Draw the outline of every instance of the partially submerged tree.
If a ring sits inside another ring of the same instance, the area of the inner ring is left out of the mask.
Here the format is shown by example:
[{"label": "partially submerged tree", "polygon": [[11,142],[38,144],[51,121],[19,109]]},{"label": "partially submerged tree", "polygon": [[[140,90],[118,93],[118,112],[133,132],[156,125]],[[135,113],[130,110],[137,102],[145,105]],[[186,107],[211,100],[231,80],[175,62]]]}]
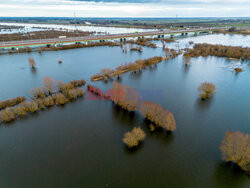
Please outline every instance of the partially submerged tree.
[{"label": "partially submerged tree", "polygon": [[30,91],[33,96],[33,97],[38,98],[44,98],[45,97],[45,93],[43,88],[42,87],[38,87],[36,88],[30,90]]},{"label": "partially submerged tree", "polygon": [[172,131],[176,130],[176,124],[175,119],[172,113],[167,110],[164,110],[161,105],[152,103],[153,102],[148,101],[144,101],[140,106],[139,112],[147,119],[152,122],[158,127],[160,127],[165,129],[168,131]]},{"label": "partially submerged tree", "polygon": [[207,82],[203,82],[198,88],[198,93],[199,91],[200,98],[204,99],[212,97],[216,92],[216,86],[212,83]]},{"label": "partially submerged tree", "polygon": [[248,134],[244,134],[241,132],[227,132],[224,138],[220,147],[220,149],[222,153],[222,158],[223,160],[228,162],[232,162],[238,165],[240,168],[248,173],[250,173],[250,135]]},{"label": "partially submerged tree", "polygon": [[1,111],[0,114],[0,118],[3,122],[8,123],[16,119],[16,116],[14,111],[10,108],[6,108],[6,109]]},{"label": "partially submerged tree", "polygon": [[55,101],[56,105],[63,105],[67,103],[68,101],[68,99],[61,93],[60,93],[56,95],[56,100]]},{"label": "partially submerged tree", "polygon": [[52,93],[53,89],[55,89],[54,83],[54,79],[50,78],[52,77],[47,76],[43,78],[44,90],[45,88],[46,93],[48,93],[50,95]]},{"label": "partially submerged tree", "polygon": [[145,139],[146,135],[142,129],[138,127],[138,128],[136,127],[130,132],[125,133],[123,140],[123,141],[127,146],[128,148],[132,148],[138,146],[140,142],[141,142]]},{"label": "partially submerged tree", "polygon": [[36,67],[36,63],[34,59],[32,58],[30,58],[28,59],[30,67],[33,69],[37,68]]}]

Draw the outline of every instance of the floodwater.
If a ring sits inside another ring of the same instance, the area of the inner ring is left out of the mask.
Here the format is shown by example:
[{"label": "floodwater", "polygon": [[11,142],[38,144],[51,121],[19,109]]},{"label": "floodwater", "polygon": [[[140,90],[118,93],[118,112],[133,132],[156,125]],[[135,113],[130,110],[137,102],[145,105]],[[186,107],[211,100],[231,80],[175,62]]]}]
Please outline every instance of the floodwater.
[{"label": "floodwater", "polygon": [[10,31],[8,30],[4,31],[7,32],[11,33],[24,32],[39,31],[43,29],[44,30],[50,29],[61,30],[77,30],[93,32],[97,32],[98,34],[102,33],[103,34],[113,34],[126,33],[143,32],[147,31],[151,31],[154,29],[127,28],[111,27],[91,26],[70,25],[50,24],[40,24],[20,23],[0,23],[0,25],[15,26],[24,26],[24,28],[17,30]]},{"label": "floodwater", "polygon": [[[173,113],[176,120],[177,130],[171,134],[164,132],[158,132],[150,133],[147,124],[138,113],[128,113],[117,108],[109,101],[91,100],[86,96],[63,107],[55,107],[16,121],[10,124],[0,126],[0,187],[163,187],[234,187],[241,188],[250,186],[249,177],[235,167],[222,162],[219,147],[226,131],[241,131],[249,134],[250,113],[250,72],[249,68],[237,75],[228,68],[234,62],[223,58],[210,57],[206,58],[193,58],[191,66],[185,67],[181,56],[177,58],[159,63],[155,68],[143,70],[141,74],[124,74],[120,82],[141,91],[153,93],[160,90],[163,94],[159,96],[148,96],[147,99],[159,104]],[[0,55],[0,100],[23,95],[28,97],[30,88],[41,86],[43,76],[50,76],[56,80],[68,81],[85,78],[88,83],[91,75],[97,73],[103,68],[114,68],[123,63],[163,54],[162,49],[145,48],[142,54],[135,52],[124,54],[120,47],[97,47],[62,51],[24,54]],[[221,44],[235,44],[249,46],[249,37],[242,38],[237,35],[211,35],[178,40],[179,44],[184,46],[191,40],[198,42],[217,42]],[[127,150],[122,141],[124,133],[130,130],[135,126],[140,126],[146,133],[146,140],[133,152]],[[200,83],[206,81],[213,82],[217,88],[217,92],[214,97],[206,101],[199,100],[197,90]],[[32,57],[37,61],[37,72],[32,72],[28,66],[27,58]],[[97,82],[92,83],[105,91],[112,87],[112,83]],[[56,63],[62,58],[63,64]],[[243,64],[248,65],[249,61]]]}]

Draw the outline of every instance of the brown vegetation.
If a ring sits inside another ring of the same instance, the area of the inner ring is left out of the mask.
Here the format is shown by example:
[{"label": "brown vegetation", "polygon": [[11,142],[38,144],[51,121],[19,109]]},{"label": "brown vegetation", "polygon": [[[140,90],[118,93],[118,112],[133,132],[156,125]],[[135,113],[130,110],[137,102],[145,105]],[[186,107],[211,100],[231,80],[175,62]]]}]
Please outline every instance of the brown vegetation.
[{"label": "brown vegetation", "polygon": [[120,75],[126,72],[131,71],[135,73],[138,71],[140,71],[148,66],[152,66],[157,64],[166,59],[168,58],[157,56],[151,58],[143,60],[138,60],[133,63],[131,63],[123,65],[117,67],[116,70],[108,69],[102,69],[101,73],[97,74],[91,76],[91,81],[97,81],[105,79],[112,78],[115,76],[119,77],[120,79]]},{"label": "brown vegetation", "polygon": [[[165,110],[159,105],[153,103],[149,101],[143,101],[141,96],[133,89],[115,82],[114,81],[112,89],[111,100],[117,105],[123,109],[129,111],[134,111],[138,110],[145,118],[153,123],[158,127],[166,129],[168,131],[174,131],[176,128],[176,124],[175,119],[172,113],[167,110]],[[154,130],[154,126],[151,126],[151,129]]]},{"label": "brown vegetation", "polygon": [[122,85],[114,81],[112,89],[112,93],[111,100],[117,105],[124,109],[129,111],[133,111],[138,110],[140,103],[142,99],[142,98],[135,90],[124,85]]},{"label": "brown vegetation", "polygon": [[238,67],[233,69],[236,71],[234,72],[238,73],[243,71],[243,69]]},{"label": "brown vegetation", "polygon": [[33,69],[35,69],[36,63],[34,59],[32,58],[30,58],[28,59],[30,67]]},{"label": "brown vegetation", "polygon": [[199,91],[200,98],[204,99],[212,97],[216,92],[216,86],[212,83],[207,82],[203,82],[198,88],[198,93]]},{"label": "brown vegetation", "polygon": [[51,94],[53,90],[54,88],[55,90],[54,81],[55,83],[54,79],[50,78],[52,77],[47,76],[43,78],[44,89],[46,93]]},{"label": "brown vegetation", "polygon": [[250,138],[249,134],[244,134],[240,132],[227,132],[224,138],[220,147],[221,153],[222,151],[222,156],[223,160],[228,162],[232,162],[236,164],[243,170],[250,174]]},{"label": "brown vegetation", "polygon": [[152,122],[158,127],[160,127],[165,129],[168,131],[172,131],[176,129],[176,124],[175,119],[172,113],[162,108],[161,105],[157,105],[153,103],[148,101],[144,101],[140,106],[139,112],[147,119]]},{"label": "brown vegetation", "polygon": [[[42,102],[43,102],[43,106],[44,104],[47,108],[48,107],[54,106],[55,102],[54,104],[54,98],[53,100],[52,96],[47,96],[49,97],[44,98]],[[41,106],[41,105],[40,104],[40,106]]]},{"label": "brown vegetation", "polygon": [[143,39],[139,39],[135,41],[133,40],[126,41],[125,43],[136,44],[142,46],[150,47],[153,48],[157,48],[157,45],[155,43],[149,42],[153,40],[154,39],[146,38],[141,38]]},{"label": "brown vegetation", "polygon": [[63,105],[69,102],[69,101],[62,93],[58,93],[56,96],[56,100],[55,101],[56,105]]},{"label": "brown vegetation", "polygon": [[130,132],[125,133],[123,140],[123,141],[127,146],[128,148],[132,148],[138,146],[140,142],[141,142],[145,139],[146,135],[142,129],[138,127],[138,128],[136,127]]},{"label": "brown vegetation", "polygon": [[45,96],[45,92],[43,88],[42,87],[38,87],[36,88],[30,90],[30,91],[34,98],[44,98]]},{"label": "brown vegetation", "polygon": [[5,108],[14,106],[25,101],[27,99],[24,97],[15,97],[17,98],[10,99],[3,101],[0,102],[0,110],[5,109]]},{"label": "brown vegetation", "polygon": [[[16,119],[17,117],[21,117],[27,114],[28,112],[33,113],[39,110],[45,109],[45,107],[49,107],[54,106],[54,104],[58,105],[62,105],[66,104],[69,100],[75,99],[84,95],[84,91],[83,88],[79,87],[85,84],[85,80],[74,80],[69,83],[65,84],[59,80],[57,84],[58,86],[58,90],[51,91],[55,89],[54,84],[54,80],[48,76],[43,79],[44,83],[44,88],[40,87],[30,90],[34,97],[32,101],[24,101],[27,100],[23,97],[19,97],[12,99],[0,102],[0,118],[3,122],[7,123],[12,121]],[[2,110],[7,107],[11,107],[16,105],[19,104],[17,107],[9,108]]]},{"label": "brown vegetation", "polygon": [[80,87],[85,85],[86,81],[82,79],[80,80],[74,80],[70,82],[74,87]]},{"label": "brown vegetation", "polygon": [[15,113],[12,109],[8,108],[6,109],[1,111],[0,114],[0,118],[3,122],[8,123],[16,119],[16,117]]},{"label": "brown vegetation", "polygon": [[195,57],[201,56],[205,57],[210,56],[224,57],[231,58],[235,58],[245,60],[250,60],[250,48],[237,47],[229,46],[218,45],[206,44],[195,44],[194,48],[185,53],[184,56]]}]

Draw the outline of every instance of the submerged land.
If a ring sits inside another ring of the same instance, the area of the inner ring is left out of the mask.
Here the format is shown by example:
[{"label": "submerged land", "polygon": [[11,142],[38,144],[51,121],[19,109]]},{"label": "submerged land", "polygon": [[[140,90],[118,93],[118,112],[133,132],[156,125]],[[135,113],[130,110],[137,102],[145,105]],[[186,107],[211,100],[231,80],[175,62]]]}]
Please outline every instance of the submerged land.
[{"label": "submerged land", "polygon": [[[0,18],[0,39],[6,41],[26,41],[40,39],[67,39],[77,37],[169,30],[177,31],[173,34],[139,37],[128,37],[124,39],[108,39],[97,41],[40,44],[32,46],[2,47],[0,54],[0,89],[0,135],[1,165],[0,172],[1,176],[0,186],[7,187],[38,185],[45,186],[116,187],[230,187],[248,187],[250,168],[249,104],[250,54],[249,18],[182,18],[178,19],[132,18]],[[193,28],[209,28],[207,32],[187,32]],[[184,29],[183,34],[177,32]]]}]

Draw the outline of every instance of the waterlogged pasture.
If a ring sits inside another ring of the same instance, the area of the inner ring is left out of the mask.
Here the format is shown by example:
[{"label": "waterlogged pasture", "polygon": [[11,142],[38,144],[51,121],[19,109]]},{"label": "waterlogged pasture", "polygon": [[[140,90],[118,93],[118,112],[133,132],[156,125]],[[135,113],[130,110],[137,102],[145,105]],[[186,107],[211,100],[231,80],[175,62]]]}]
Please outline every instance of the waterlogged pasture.
[{"label": "waterlogged pasture", "polygon": [[[175,116],[177,130],[169,134],[163,131],[150,132],[148,124],[139,113],[129,113],[118,108],[109,101],[99,100],[90,100],[87,93],[81,98],[63,107],[55,107],[26,117],[9,124],[0,124],[0,187],[53,187],[57,186],[84,187],[240,187],[250,187],[249,177],[235,167],[230,166],[222,161],[219,147],[226,131],[240,131],[249,134],[250,86],[249,88],[250,72],[248,68],[236,75],[230,68],[233,62],[224,58],[210,57],[205,58],[201,57],[191,59],[191,65],[186,67],[183,63],[183,57],[179,57],[158,63],[156,67],[148,68],[139,73],[126,73],[121,76],[120,83],[136,89],[140,92],[161,92],[162,96],[147,95],[146,99],[161,105],[165,109],[170,110]],[[3,100],[19,96],[31,97],[29,90],[42,85],[42,77],[49,76],[57,80],[68,82],[72,80],[84,79],[90,84],[90,77],[104,68],[114,68],[126,62],[133,62],[138,59],[144,59],[165,54],[160,47],[155,49],[144,47],[143,53],[133,52],[123,53],[120,47],[96,47],[61,51],[37,53],[4,55],[0,55],[0,99]],[[249,46],[249,36],[240,37],[236,35],[210,35],[182,39],[178,40],[180,45],[185,47],[191,39],[196,43],[208,42],[228,45],[236,45]],[[122,142],[122,138],[127,131],[131,131],[136,126],[141,127],[146,134],[146,138],[140,146],[133,152],[129,151]],[[205,80],[216,84],[217,92],[210,100],[201,101],[196,88]],[[112,87],[112,82],[99,81],[91,84],[101,88],[104,92]],[[32,72],[28,64],[28,57],[34,58],[37,63],[37,70]],[[176,46],[176,43],[169,43],[167,47]],[[250,62],[244,62],[245,68]],[[63,61],[60,65],[58,59]]]}]

